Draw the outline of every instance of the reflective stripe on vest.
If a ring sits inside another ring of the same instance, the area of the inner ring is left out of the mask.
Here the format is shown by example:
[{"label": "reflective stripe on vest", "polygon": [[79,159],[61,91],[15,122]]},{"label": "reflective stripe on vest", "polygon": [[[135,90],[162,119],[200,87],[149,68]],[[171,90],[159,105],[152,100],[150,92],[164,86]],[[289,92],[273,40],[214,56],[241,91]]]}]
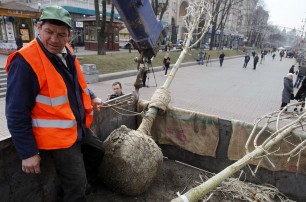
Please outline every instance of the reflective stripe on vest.
[{"label": "reflective stripe on vest", "polygon": [[76,121],[74,120],[55,120],[37,119],[32,119],[32,125],[33,127],[48,128],[71,128],[75,126],[76,125]]},{"label": "reflective stripe on vest", "polygon": [[39,94],[38,94],[36,98],[36,102],[37,102],[48,105],[53,106],[57,106],[68,102],[68,98],[65,96],[61,96],[54,98],[50,98],[50,97]]}]

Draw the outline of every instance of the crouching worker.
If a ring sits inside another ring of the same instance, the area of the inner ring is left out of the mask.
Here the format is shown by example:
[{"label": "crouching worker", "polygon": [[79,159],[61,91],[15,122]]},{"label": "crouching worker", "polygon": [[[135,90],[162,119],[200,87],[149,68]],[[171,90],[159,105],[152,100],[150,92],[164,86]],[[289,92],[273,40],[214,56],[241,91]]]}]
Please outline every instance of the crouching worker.
[{"label": "crouching worker", "polygon": [[119,82],[115,82],[112,84],[113,94],[109,95],[107,99],[108,100],[110,100],[124,95],[124,93],[122,91],[122,84]]},{"label": "crouching worker", "polygon": [[97,179],[95,174],[103,156],[103,149],[99,147],[100,143],[99,139],[91,134],[90,128],[93,118],[93,108],[99,110],[101,106],[101,100],[88,89],[78,61],[67,44],[72,34],[71,18],[69,12],[58,6],[49,6],[44,9],[37,26],[39,35],[25,47],[9,56],[5,67],[8,74],[6,102],[6,115],[8,128],[11,134],[14,145],[22,161],[22,171],[28,174],[39,174],[44,177],[43,163],[45,155],[51,156],[60,181],[63,195],[63,201],[86,201],[85,194],[88,183],[93,183]]}]

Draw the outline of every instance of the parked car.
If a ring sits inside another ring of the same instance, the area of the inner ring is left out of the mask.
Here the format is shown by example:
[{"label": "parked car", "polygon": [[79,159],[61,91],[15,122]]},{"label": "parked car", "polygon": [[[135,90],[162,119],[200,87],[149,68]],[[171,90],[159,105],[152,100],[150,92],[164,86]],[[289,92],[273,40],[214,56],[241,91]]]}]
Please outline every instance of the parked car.
[{"label": "parked car", "polygon": [[286,58],[289,57],[289,58],[293,58],[294,56],[294,51],[290,50],[287,50],[286,54]]}]

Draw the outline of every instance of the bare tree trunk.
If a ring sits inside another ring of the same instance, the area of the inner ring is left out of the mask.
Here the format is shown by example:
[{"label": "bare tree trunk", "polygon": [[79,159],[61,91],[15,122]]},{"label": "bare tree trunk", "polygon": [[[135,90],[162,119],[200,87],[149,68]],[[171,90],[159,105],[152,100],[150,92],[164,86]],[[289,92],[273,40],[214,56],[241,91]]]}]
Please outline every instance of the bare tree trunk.
[{"label": "bare tree trunk", "polygon": [[166,1],[163,5],[160,12],[159,20],[162,20],[163,16],[167,9],[169,2],[169,0],[166,0]]},{"label": "bare tree trunk", "polygon": [[107,41],[108,47],[112,47],[113,50],[114,48],[114,41],[115,43],[114,36],[115,38],[114,33],[115,35],[114,30],[113,22],[114,16],[114,4],[112,4],[111,10],[110,19],[107,30]]},{"label": "bare tree trunk", "polygon": [[95,5],[95,14],[96,18],[97,36],[97,43],[98,41],[97,48],[97,54],[100,55],[105,55],[106,53],[105,46],[106,32],[105,34],[106,24],[106,0],[102,0],[102,22],[100,19],[99,2],[100,1],[96,0],[94,1]]},{"label": "bare tree trunk", "polygon": [[[97,45],[99,48],[99,44],[102,42],[100,42],[99,31],[98,32],[100,25],[101,22],[100,17],[99,2],[99,0],[94,0],[95,10],[96,22],[97,38]],[[98,48],[97,54],[99,55],[99,50]]]},{"label": "bare tree trunk", "polygon": [[162,20],[162,18],[167,9],[169,2],[169,0],[166,0],[166,2],[162,4],[162,7],[160,7],[161,3],[160,5],[158,0],[152,0],[151,3],[151,5],[156,16],[160,15],[159,16],[159,20]]}]

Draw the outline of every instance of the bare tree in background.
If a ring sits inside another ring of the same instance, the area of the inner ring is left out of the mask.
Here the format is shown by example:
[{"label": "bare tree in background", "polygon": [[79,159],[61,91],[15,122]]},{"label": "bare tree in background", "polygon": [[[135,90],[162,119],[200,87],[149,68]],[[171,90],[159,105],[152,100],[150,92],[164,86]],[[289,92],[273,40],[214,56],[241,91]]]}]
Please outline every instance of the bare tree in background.
[{"label": "bare tree in background", "polygon": [[96,19],[97,35],[98,47],[97,54],[100,55],[105,55],[106,53],[106,49],[105,45],[106,35],[105,31],[106,29],[106,0],[102,0],[102,21],[100,18],[99,1],[100,0],[96,0],[94,1],[95,5],[95,13]]},{"label": "bare tree in background", "polygon": [[258,48],[264,39],[264,32],[267,28],[267,24],[269,16],[268,12],[264,9],[264,3],[261,1],[259,1],[258,5],[254,12],[253,18],[251,19],[250,26],[251,28],[249,34],[248,32],[249,45],[253,45]]},{"label": "bare tree in background", "polygon": [[283,42],[284,40],[285,42],[286,38],[281,32],[278,28],[274,27],[273,26],[271,33],[268,37],[268,39],[270,42],[273,48],[274,47],[279,47]]},{"label": "bare tree in background", "polygon": [[[114,10],[114,6],[112,3],[110,19],[108,26],[109,27],[106,27],[107,23],[106,22],[106,4],[107,4],[106,0],[102,0],[102,21],[101,18],[99,7],[99,0],[94,0],[95,10],[96,21],[97,33],[97,39],[98,43],[97,47],[97,54],[100,55],[105,55],[106,53],[106,49],[105,42],[107,41],[112,44],[113,44],[114,40],[113,35],[113,26]],[[109,35],[111,35],[112,36],[108,38]]]},{"label": "bare tree in background", "polygon": [[113,24],[114,26],[113,20],[114,22],[114,4],[112,4],[111,7],[110,20],[107,27],[107,38],[108,36],[107,43],[110,44],[111,44],[113,50],[113,46],[115,41],[115,32],[114,28]]},{"label": "bare tree in background", "polygon": [[[225,25],[228,19],[230,12],[234,5],[239,3],[243,0],[238,1],[234,0],[212,0],[212,15],[214,16],[213,18],[211,30],[211,37],[210,42],[211,40],[210,46],[210,50],[212,50],[215,45],[216,47],[216,44],[215,43],[217,30],[224,30]],[[221,45],[220,43],[219,46]]]},{"label": "bare tree in background", "polygon": [[162,20],[163,16],[167,9],[169,2],[169,0],[164,0],[163,3],[160,3],[160,0],[152,0],[151,4],[154,12],[156,16],[159,16],[159,20]]}]

